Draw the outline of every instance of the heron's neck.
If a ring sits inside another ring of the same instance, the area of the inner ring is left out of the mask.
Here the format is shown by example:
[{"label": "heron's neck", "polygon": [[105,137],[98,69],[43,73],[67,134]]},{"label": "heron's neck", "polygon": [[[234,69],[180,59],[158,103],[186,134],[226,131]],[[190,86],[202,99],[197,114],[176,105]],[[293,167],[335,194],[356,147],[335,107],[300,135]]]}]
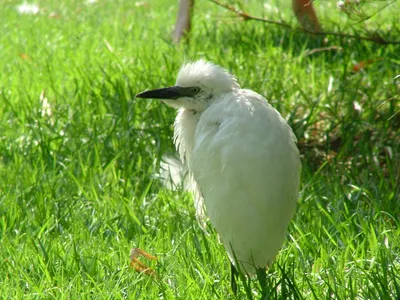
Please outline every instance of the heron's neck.
[{"label": "heron's neck", "polygon": [[194,144],[194,138],[196,127],[202,113],[189,109],[181,108],[178,112],[175,120],[174,127],[174,143],[182,161],[187,164],[190,160]]}]

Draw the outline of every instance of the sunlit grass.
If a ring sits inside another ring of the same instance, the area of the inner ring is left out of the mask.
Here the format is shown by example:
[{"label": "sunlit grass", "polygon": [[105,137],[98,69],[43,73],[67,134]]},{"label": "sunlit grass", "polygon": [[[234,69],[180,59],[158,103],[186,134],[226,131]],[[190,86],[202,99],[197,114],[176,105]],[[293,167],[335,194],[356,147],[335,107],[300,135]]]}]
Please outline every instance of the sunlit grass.
[{"label": "sunlit grass", "polygon": [[[207,236],[199,227],[190,195],[183,191],[167,191],[154,176],[158,161],[164,153],[173,152],[172,125],[175,112],[155,101],[133,100],[138,91],[173,84],[180,65],[190,59],[205,58],[222,65],[236,75],[240,84],[263,94],[289,121],[296,133],[303,158],[302,187],[297,214],[290,226],[286,243],[268,275],[267,284],[272,298],[343,299],[395,299],[400,297],[399,160],[399,83],[394,78],[400,73],[399,46],[386,46],[329,38],[329,42],[264,24],[237,22],[212,5],[197,6],[190,45],[175,46],[170,41],[176,10],[176,3],[120,1],[99,1],[92,4],[81,1],[41,1],[37,15],[18,15],[14,1],[1,5],[0,114],[0,295],[12,298],[69,298],[192,299],[235,298],[230,291],[229,264],[224,250],[212,228]],[[136,273],[129,265],[129,252],[132,247],[139,247],[159,257],[158,263],[147,261],[158,273],[158,280]],[[240,284],[239,299],[260,293],[257,281]],[[365,69],[355,72],[354,65],[367,60],[373,60]],[[336,46],[330,50],[309,52],[327,46]],[[390,11],[386,12],[388,25],[392,21]]]}]

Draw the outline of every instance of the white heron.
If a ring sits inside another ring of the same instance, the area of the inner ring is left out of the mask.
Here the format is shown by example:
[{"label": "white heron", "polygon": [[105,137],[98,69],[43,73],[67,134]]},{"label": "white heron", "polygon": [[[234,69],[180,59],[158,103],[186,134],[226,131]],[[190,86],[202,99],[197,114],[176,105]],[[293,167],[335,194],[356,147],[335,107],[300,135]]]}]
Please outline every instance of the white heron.
[{"label": "white heron", "polygon": [[147,91],[137,94],[136,98],[145,98],[160,99],[168,105],[178,109],[178,113],[174,124],[174,142],[181,159],[187,165],[191,178],[198,218],[203,219],[203,204],[207,216],[219,235],[230,259],[232,268],[232,286],[235,290],[235,276],[238,266],[249,275],[255,275],[259,269],[264,269],[272,263],[283,243],[288,225],[296,210],[300,178],[301,164],[295,136],[287,123],[265,98],[253,91],[246,89],[241,89],[234,76],[221,67],[203,60],[185,64],[179,71],[175,86]]}]

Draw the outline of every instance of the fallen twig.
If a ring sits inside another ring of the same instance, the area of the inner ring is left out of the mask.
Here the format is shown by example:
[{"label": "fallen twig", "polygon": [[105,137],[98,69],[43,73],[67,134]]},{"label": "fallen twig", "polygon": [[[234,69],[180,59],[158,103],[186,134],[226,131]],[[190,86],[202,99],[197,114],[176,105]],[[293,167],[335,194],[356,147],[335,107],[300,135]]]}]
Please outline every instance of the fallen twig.
[{"label": "fallen twig", "polygon": [[272,20],[260,17],[253,16],[243,11],[239,10],[232,6],[228,4],[220,2],[216,0],[209,0],[219,6],[231,11],[245,20],[243,21],[253,20],[276,25],[292,30],[299,31],[315,35],[326,36],[326,35],[342,37],[353,39],[362,40],[384,45],[393,44],[400,44],[400,40],[396,41],[386,40],[377,33],[372,36],[363,36],[357,35],[338,32],[328,31],[314,31],[304,28],[299,27],[295,27],[285,22]]},{"label": "fallen twig", "polygon": [[312,55],[312,54],[325,51],[332,51],[330,50],[341,51],[342,49],[343,48],[336,46],[333,46],[329,47],[324,47],[312,49],[305,52],[304,56]]}]

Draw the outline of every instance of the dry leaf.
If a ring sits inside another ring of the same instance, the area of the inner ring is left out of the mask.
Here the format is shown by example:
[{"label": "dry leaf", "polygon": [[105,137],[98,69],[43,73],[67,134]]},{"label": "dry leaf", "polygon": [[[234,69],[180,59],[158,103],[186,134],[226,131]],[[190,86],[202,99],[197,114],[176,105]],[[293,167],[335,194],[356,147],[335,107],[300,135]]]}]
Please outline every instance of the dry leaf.
[{"label": "dry leaf", "polygon": [[30,60],[32,60],[30,56],[28,54],[24,53],[20,53],[19,56],[24,60],[32,61]]},{"label": "dry leaf", "polygon": [[363,61],[362,61],[358,63],[353,66],[352,71],[357,72],[358,72],[375,62],[379,60],[380,59],[371,59]]}]

